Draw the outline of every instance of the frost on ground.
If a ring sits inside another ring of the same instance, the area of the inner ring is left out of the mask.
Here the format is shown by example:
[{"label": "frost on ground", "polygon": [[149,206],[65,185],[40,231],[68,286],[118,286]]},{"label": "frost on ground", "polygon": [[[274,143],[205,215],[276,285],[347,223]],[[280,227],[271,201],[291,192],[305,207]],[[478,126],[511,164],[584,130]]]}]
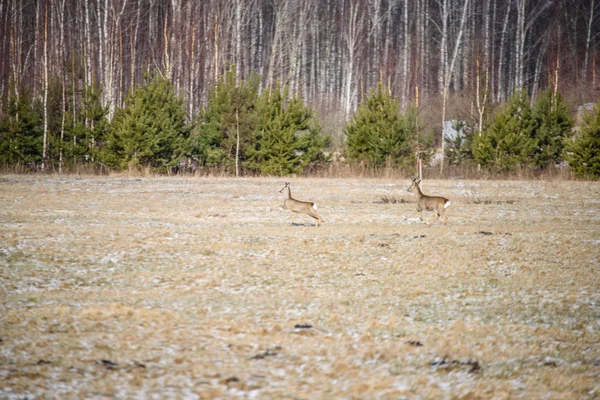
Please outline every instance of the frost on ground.
[{"label": "frost on ground", "polygon": [[424,181],[423,192],[450,197],[449,224],[426,225],[435,215],[423,212],[424,223],[415,214],[414,198],[406,191],[410,180],[293,179],[292,193],[297,199],[316,201],[325,222],[318,230],[310,217],[281,210],[283,179],[155,178],[0,176],[0,398],[298,398],[384,398],[484,398],[600,398],[600,182],[548,182]]}]

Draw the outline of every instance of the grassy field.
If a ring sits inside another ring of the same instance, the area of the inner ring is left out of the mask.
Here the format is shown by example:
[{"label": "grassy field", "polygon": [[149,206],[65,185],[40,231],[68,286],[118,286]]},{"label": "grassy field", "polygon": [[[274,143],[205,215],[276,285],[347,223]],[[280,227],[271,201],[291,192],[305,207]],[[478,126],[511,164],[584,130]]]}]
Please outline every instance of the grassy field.
[{"label": "grassy field", "polygon": [[[292,179],[292,194],[298,199],[315,201],[325,222],[317,229],[310,217],[281,210],[283,179],[79,177],[0,175],[0,398],[121,398],[392,399],[600,399],[600,182],[485,181],[424,181],[423,192],[450,197],[449,224],[425,224],[414,215],[414,199],[406,190],[411,180],[341,179]],[[432,222],[433,213],[422,216]]]}]

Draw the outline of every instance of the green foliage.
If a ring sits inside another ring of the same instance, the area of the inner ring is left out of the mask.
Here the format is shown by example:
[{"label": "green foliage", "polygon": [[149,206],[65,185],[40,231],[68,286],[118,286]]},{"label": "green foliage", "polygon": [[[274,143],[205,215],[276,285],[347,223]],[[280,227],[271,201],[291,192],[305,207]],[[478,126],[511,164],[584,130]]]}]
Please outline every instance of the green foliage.
[{"label": "green foliage", "polygon": [[137,87],[128,97],[125,101],[125,108],[117,109],[101,153],[103,162],[110,167],[120,170],[128,168],[150,167],[156,171],[164,172],[173,167],[189,153],[189,127],[185,124],[186,114],[182,100],[175,95],[174,88],[168,80],[155,77],[143,86]]},{"label": "green foliage", "polygon": [[530,107],[527,94],[519,92],[512,96],[506,109],[498,115],[487,130],[481,135],[475,135],[473,139],[473,155],[476,162],[483,166],[499,172],[513,171],[519,167],[531,164],[534,155],[538,147],[538,142],[535,136],[537,122]]},{"label": "green foliage", "polygon": [[473,137],[478,133],[474,133],[475,127],[472,125],[464,121],[455,121],[455,125],[453,127],[458,133],[454,138],[444,137],[445,145],[444,149],[446,162],[451,166],[458,166],[473,161],[473,156],[472,150],[473,146]]},{"label": "green foliage", "polygon": [[258,97],[258,90],[260,79],[258,75],[251,76],[249,80],[237,82],[235,65],[225,73],[212,92],[210,93],[207,106],[201,111],[192,140],[192,154],[202,167],[211,167],[218,166],[230,170],[235,166],[236,158],[240,165],[247,159],[246,155],[251,141],[252,135],[257,123],[257,116],[255,108]]},{"label": "green foliage", "polygon": [[561,155],[563,150],[565,137],[570,136],[573,125],[573,121],[570,115],[570,111],[559,94],[554,95],[553,90],[549,89],[542,93],[535,105],[533,112],[537,127],[535,135],[538,142],[538,148],[534,155],[534,161],[536,166],[543,168],[552,167],[561,161]]},{"label": "green foliage", "polygon": [[364,162],[372,166],[408,166],[414,163],[415,159],[413,148],[416,135],[416,114],[412,111],[405,116],[400,114],[400,106],[397,100],[393,98],[379,85],[376,92],[372,91],[365,102],[361,103],[356,114],[346,126],[344,130],[346,137],[346,143],[350,159],[359,162]]},{"label": "green foliage", "polygon": [[586,176],[595,177],[600,177],[600,106],[597,105],[592,113],[584,115],[584,124],[574,137],[566,140],[563,152],[564,158],[569,164],[577,176],[582,177]]},{"label": "green foliage", "polygon": [[107,132],[109,127],[107,117],[107,113],[108,107],[103,107],[100,102],[101,90],[99,87],[87,86],[83,93],[82,110],[76,110],[68,109],[66,117],[65,138],[63,145],[65,164],[73,166],[78,165],[94,165],[98,162],[100,155],[100,150],[106,138]]},{"label": "green foliage", "polygon": [[326,158],[322,151],[330,142],[330,138],[321,134],[321,126],[315,122],[312,109],[304,104],[299,97],[289,97],[287,87],[282,89],[278,84],[272,88],[263,92],[258,102],[257,109],[259,124],[253,136],[253,146],[248,150],[249,160],[246,164],[248,169],[269,175],[286,175],[300,173],[312,163],[325,162]]},{"label": "green foliage", "polygon": [[12,95],[5,103],[2,111],[3,117],[0,121],[0,167],[33,165],[41,163],[42,158],[43,136],[43,118],[40,107],[35,105],[28,94],[24,93],[18,99]]},{"label": "green foliage", "polygon": [[230,172],[236,164],[254,172],[271,175],[283,175],[303,172],[306,168],[327,160],[322,150],[329,144],[329,138],[321,135],[321,128],[315,121],[312,109],[304,105],[301,99],[289,96],[287,88],[276,87],[265,90],[260,96],[258,92],[260,80],[259,75],[253,75],[246,81],[237,81],[235,67],[231,68],[222,78],[210,94],[207,106],[200,113],[193,138],[192,155],[202,167],[218,167]]}]

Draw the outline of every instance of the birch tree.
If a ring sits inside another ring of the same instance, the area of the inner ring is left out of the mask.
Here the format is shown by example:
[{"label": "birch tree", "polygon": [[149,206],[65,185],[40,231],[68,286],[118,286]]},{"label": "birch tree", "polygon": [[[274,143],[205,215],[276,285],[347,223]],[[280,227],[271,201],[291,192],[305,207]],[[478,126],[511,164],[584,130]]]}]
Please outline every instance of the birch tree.
[{"label": "birch tree", "polygon": [[[441,150],[440,170],[443,174],[444,162],[444,132],[443,128],[446,117],[446,107],[450,82],[453,74],[460,48],[465,25],[469,0],[464,0],[462,12],[457,37],[455,41],[450,63],[444,67],[444,74],[442,80],[443,85],[442,92],[442,127]],[[444,58],[447,56],[447,51],[442,53]],[[449,0],[444,0],[442,1],[446,2]]]},{"label": "birch tree", "polygon": [[594,25],[597,26],[596,18],[599,13],[597,9],[597,5],[596,0],[589,0],[590,4],[589,8],[589,12],[587,20],[587,24],[585,46],[585,54],[583,63],[582,80],[586,85],[587,81],[587,74],[589,67],[590,51],[594,37],[592,35]]},{"label": "birch tree", "polygon": [[355,76],[358,60],[358,55],[362,47],[364,36],[364,15],[362,12],[359,1],[355,0],[349,0],[344,6],[343,16],[346,28],[343,33],[344,51],[344,80],[345,84],[342,93],[343,109],[347,118],[353,109],[353,102],[356,98],[357,91],[356,76]]},{"label": "birch tree", "polygon": [[43,44],[44,48],[43,55],[43,65],[44,69],[43,82],[43,102],[44,116],[43,139],[43,149],[41,171],[46,171],[48,161],[49,123],[49,105],[48,101],[49,91],[49,70],[48,27],[48,6],[45,7],[44,14],[44,29]]}]

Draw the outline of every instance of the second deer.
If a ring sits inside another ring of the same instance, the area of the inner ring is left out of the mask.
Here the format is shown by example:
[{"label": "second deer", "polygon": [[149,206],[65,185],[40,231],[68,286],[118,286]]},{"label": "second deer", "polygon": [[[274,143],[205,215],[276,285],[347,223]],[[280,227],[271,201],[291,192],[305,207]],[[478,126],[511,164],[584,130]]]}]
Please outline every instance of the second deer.
[{"label": "second deer", "polygon": [[450,200],[446,198],[439,196],[430,196],[423,194],[419,186],[421,179],[414,178],[407,191],[412,193],[414,188],[414,192],[417,198],[417,212],[420,212],[424,210],[429,211],[433,211],[438,215],[434,223],[438,221],[441,216],[445,225],[449,219],[445,216],[445,211],[451,204]]},{"label": "second deer", "polygon": [[324,222],[324,221],[317,211],[317,207],[314,202],[302,201],[294,199],[291,195],[290,182],[285,182],[285,186],[278,192],[281,193],[285,190],[284,199],[284,203],[282,208],[296,213],[302,213],[307,214],[316,220],[316,225],[318,228],[320,222]]}]

